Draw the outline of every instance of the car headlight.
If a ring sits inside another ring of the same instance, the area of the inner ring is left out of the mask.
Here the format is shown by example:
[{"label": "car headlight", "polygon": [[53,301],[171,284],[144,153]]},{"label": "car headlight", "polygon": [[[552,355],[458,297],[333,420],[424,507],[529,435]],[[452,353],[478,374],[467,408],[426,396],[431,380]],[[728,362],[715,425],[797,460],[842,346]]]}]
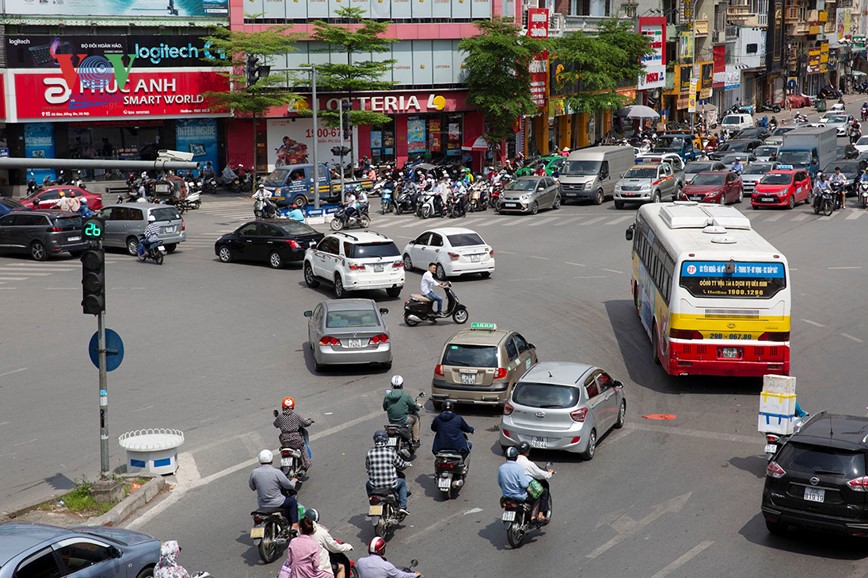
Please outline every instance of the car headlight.
[{"label": "car headlight", "polygon": [[619,183],[619,185],[616,185],[614,190],[620,193],[622,191],[622,187]]},{"label": "car headlight", "polygon": [[522,194],[520,197],[520,198],[522,201],[526,201],[529,200],[529,195],[527,194]]},{"label": "car headlight", "polygon": [[651,184],[643,184],[641,188],[642,191],[650,191],[651,189]]}]

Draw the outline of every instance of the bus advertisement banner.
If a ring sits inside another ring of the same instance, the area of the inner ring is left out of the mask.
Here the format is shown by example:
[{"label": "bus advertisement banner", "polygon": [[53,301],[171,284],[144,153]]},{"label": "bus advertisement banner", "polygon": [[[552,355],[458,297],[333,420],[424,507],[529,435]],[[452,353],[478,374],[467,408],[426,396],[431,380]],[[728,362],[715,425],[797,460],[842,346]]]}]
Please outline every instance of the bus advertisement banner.
[{"label": "bus advertisement banner", "polygon": [[770,298],[786,286],[785,268],[783,263],[762,262],[684,261],[681,268],[681,286],[695,297]]}]

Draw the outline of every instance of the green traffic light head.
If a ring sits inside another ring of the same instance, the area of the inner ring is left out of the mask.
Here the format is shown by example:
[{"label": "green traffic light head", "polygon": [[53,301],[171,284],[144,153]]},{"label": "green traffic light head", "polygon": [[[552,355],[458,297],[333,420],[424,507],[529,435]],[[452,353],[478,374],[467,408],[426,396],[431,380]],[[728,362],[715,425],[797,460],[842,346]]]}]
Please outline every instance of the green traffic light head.
[{"label": "green traffic light head", "polygon": [[103,238],[104,224],[102,218],[89,218],[83,222],[83,234],[86,239],[93,240],[99,240]]}]

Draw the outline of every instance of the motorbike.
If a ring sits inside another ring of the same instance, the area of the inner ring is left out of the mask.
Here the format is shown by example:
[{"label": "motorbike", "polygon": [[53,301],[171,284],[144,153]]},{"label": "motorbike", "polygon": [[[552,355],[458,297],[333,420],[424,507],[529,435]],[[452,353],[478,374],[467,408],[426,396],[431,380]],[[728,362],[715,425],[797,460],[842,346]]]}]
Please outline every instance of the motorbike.
[{"label": "motorbike", "polygon": [[[150,247],[141,254],[137,254],[137,257],[140,262],[144,262],[148,259],[150,259],[155,263],[162,266],[166,250],[162,241],[160,241]],[[139,237],[140,244],[144,242],[144,234]]]},{"label": "motorbike", "polygon": [[824,216],[830,216],[835,209],[837,203],[836,199],[837,195],[831,188],[820,192],[814,190],[812,203],[815,214],[823,213]]},{"label": "motorbike", "polygon": [[275,218],[277,209],[276,205],[268,199],[256,199],[254,203],[254,215],[256,219],[267,218]]},{"label": "motorbike", "polygon": [[776,113],[781,113],[781,105],[774,103],[767,99],[760,108],[759,112],[763,112],[768,111]]},{"label": "motorbike", "polygon": [[433,301],[419,294],[411,294],[410,299],[404,303],[404,320],[407,326],[413,327],[424,321],[430,321],[435,323],[438,318],[452,317],[453,321],[458,324],[462,324],[466,322],[469,316],[466,307],[460,303],[457,296],[452,289],[452,283],[447,281],[443,283],[447,299],[442,311],[439,315],[433,312]]},{"label": "motorbike", "polygon": [[858,185],[857,194],[862,208],[868,208],[868,181],[860,181]]},{"label": "motorbike", "polygon": [[[419,447],[411,442],[412,437],[410,426],[402,424],[394,424],[390,423],[383,426],[388,436],[387,447],[393,448],[397,454],[407,461],[411,461],[416,458],[415,450]],[[423,392],[420,392],[413,401],[417,403],[427,395]]]},{"label": "motorbike", "polygon": [[194,210],[199,208],[201,204],[200,195],[202,194],[197,190],[189,192],[185,198],[179,200],[176,204],[176,208],[178,208],[179,212],[183,214],[187,210]]},{"label": "motorbike", "polygon": [[863,107],[861,110],[861,118],[862,122],[868,121],[868,107]]},{"label": "motorbike", "polygon": [[371,221],[368,212],[368,205],[364,204],[360,209],[354,212],[351,216],[347,214],[347,206],[341,206],[336,210],[330,223],[330,226],[333,231],[338,231],[355,226],[362,228],[366,228],[370,226]]},{"label": "motorbike", "polygon": [[397,198],[395,204],[395,212],[398,216],[406,212],[414,212],[416,209],[418,194],[419,196],[418,190],[415,184],[407,181]]},{"label": "motorbike", "polygon": [[[347,578],[359,578],[358,571],[355,566],[355,562],[348,557],[346,553],[342,552],[335,553],[329,552],[330,563],[332,570],[332,575],[337,576],[338,567],[343,567],[344,571],[344,576]],[[336,539],[335,541],[342,544],[342,541]]]},{"label": "motorbike", "polygon": [[470,196],[468,206],[468,210],[471,212],[483,211],[487,209],[487,196],[489,185],[488,183],[482,180],[477,180],[471,187],[469,193]]},{"label": "motorbike", "polygon": [[392,211],[393,207],[393,195],[395,184],[393,182],[385,184],[380,192],[381,208],[381,214]]},{"label": "motorbike", "polygon": [[[399,505],[397,492],[394,488],[388,487],[374,487],[368,497],[369,505],[368,517],[371,518],[371,522],[375,529],[375,534],[380,537],[386,538],[392,535],[395,527],[403,522],[407,515],[399,511]],[[399,472],[399,476],[403,476],[403,472]]]},{"label": "motorbike", "polygon": [[435,478],[437,482],[438,488],[447,500],[455,497],[458,491],[464,484],[465,479],[469,470],[469,454],[466,459],[456,452],[448,451],[441,451],[436,454],[434,460]]},{"label": "motorbike", "polygon": [[422,195],[417,204],[416,211],[417,216],[423,219],[427,219],[436,216],[443,218],[445,215],[442,199],[439,194],[432,191],[425,191]]},{"label": "motorbike", "polygon": [[[767,461],[772,461],[780,449],[789,438],[790,435],[777,434],[769,433],[765,433],[766,442],[764,449]],[[794,420],[794,433],[799,431],[807,418],[797,417]]]},{"label": "motorbike", "polygon": [[215,177],[211,177],[209,178],[204,178],[202,182],[202,191],[207,194],[216,194],[218,189],[218,183]]},{"label": "motorbike", "polygon": [[446,208],[445,213],[451,218],[466,217],[467,209],[467,196],[465,192],[453,189],[447,198]]},{"label": "motorbike", "polygon": [[[513,549],[521,547],[528,530],[540,528],[548,523],[533,519],[533,512],[535,501],[518,502],[501,497],[501,506],[503,511],[501,519],[507,531],[507,538],[510,545]],[[549,507],[546,516],[550,522],[553,511],[553,499],[549,491]],[[546,464],[545,469],[550,469],[552,464],[550,462]]]},{"label": "motorbike", "polygon": [[[250,537],[257,546],[261,559],[266,563],[270,563],[276,560],[281,554],[282,548],[292,539],[293,535],[290,522],[280,508],[260,508],[250,513],[253,518],[254,526],[250,531]],[[296,481],[296,490],[283,491],[284,495],[288,495],[288,492],[297,492],[301,487],[302,482]]]}]

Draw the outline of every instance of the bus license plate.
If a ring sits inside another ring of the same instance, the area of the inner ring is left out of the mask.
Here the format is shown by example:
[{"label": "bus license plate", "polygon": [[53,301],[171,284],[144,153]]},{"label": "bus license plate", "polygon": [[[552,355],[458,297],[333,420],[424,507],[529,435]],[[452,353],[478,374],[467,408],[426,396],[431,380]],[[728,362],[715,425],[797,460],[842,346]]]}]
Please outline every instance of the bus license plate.
[{"label": "bus license plate", "polygon": [[381,505],[370,505],[369,510],[369,516],[381,516],[383,512],[383,506]]},{"label": "bus license plate", "polygon": [[387,441],[387,446],[392,447],[396,446],[398,441],[398,437],[390,437]]},{"label": "bus license plate", "polygon": [[533,437],[531,443],[530,442],[531,447],[541,449],[546,449],[548,446],[548,439],[544,437]]},{"label": "bus license plate", "polygon": [[735,359],[740,357],[740,352],[739,348],[721,348],[720,353],[720,357],[723,358]]},{"label": "bus license plate", "polygon": [[471,384],[471,385],[476,383],[476,374],[472,374],[464,373],[462,374],[461,375],[461,383],[464,384]]},{"label": "bus license plate", "polygon": [[264,527],[255,527],[251,529],[250,534],[250,538],[253,539],[260,539],[264,537]]},{"label": "bus license plate", "polygon": [[511,522],[515,520],[516,511],[512,510],[505,510],[503,513],[502,517],[502,521],[507,522]]},{"label": "bus license plate", "polygon": [[823,489],[819,489],[810,487],[805,487],[804,494],[804,500],[809,501],[820,503],[824,503],[825,492]]}]

